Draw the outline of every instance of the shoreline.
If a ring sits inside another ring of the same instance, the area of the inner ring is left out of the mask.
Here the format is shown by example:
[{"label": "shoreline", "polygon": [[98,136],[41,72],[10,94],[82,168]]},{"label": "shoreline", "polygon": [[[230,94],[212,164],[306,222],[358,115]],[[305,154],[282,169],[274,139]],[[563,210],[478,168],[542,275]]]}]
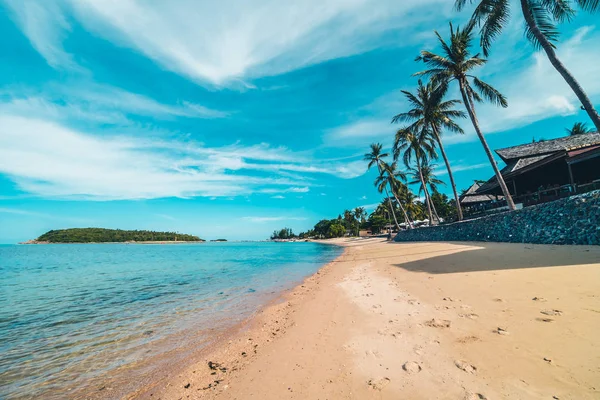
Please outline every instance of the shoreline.
[{"label": "shoreline", "polygon": [[[214,391],[220,387],[225,388],[228,384],[222,384],[224,375],[227,371],[238,371],[245,364],[252,360],[252,356],[258,352],[256,345],[272,342],[277,335],[264,335],[265,327],[271,327],[273,332],[279,332],[286,326],[273,316],[281,315],[283,311],[290,306],[290,302],[299,300],[307,285],[313,285],[326,268],[340,260],[346,253],[345,247],[339,243],[326,240],[313,240],[312,242],[332,246],[344,248],[343,252],[334,259],[323,265],[319,269],[296,284],[292,287],[279,292],[276,296],[261,306],[253,313],[241,321],[227,328],[219,333],[218,337],[190,356],[184,365],[177,366],[169,371],[163,371],[160,378],[147,385],[125,394],[121,398],[129,400],[142,399],[156,399],[157,393],[163,393],[160,386],[164,385],[166,389],[173,386],[172,381],[191,372],[195,379],[203,380],[207,383],[202,387],[203,391]],[[208,366],[210,361],[219,365],[216,369],[208,368],[200,368]],[[102,395],[96,398],[92,395],[91,399],[104,399]],[[198,373],[199,369],[204,369],[203,373]],[[187,389],[186,384],[182,384],[183,389]],[[210,392],[202,395],[210,397]],[[162,394],[160,398],[165,395],[170,398],[169,394]],[[249,342],[246,337],[253,337]]]},{"label": "shoreline", "polygon": [[[184,334],[172,335],[161,340],[172,341],[187,335],[203,335],[209,330],[209,338],[196,340],[197,343],[201,343],[201,348],[197,349],[190,343],[183,347],[174,349],[162,354],[144,359],[134,365],[125,365],[123,369],[114,373],[114,371],[95,380],[84,387],[75,388],[67,397],[77,399],[134,399],[141,398],[155,387],[164,384],[169,385],[169,381],[190,366],[218,352],[229,343],[255,327],[256,323],[266,311],[277,307],[282,303],[286,302],[291,293],[310,279],[318,275],[321,270],[342,256],[342,251],[336,258],[322,265],[313,273],[300,280],[291,283],[290,287],[274,292],[266,292],[261,296],[266,299],[255,301],[259,305],[257,309],[249,315],[231,325],[224,328],[209,328],[200,330],[192,328]],[[126,377],[136,376],[138,372],[144,370],[149,372],[141,378],[142,384],[136,383],[132,385]],[[318,243],[341,248],[339,244],[323,241]],[[149,398],[156,398],[150,394]]]},{"label": "shoreline", "polygon": [[424,243],[402,244],[370,239],[325,241],[344,246],[344,252],[295,287],[278,296],[194,357],[166,373],[164,379],[156,380],[125,397],[129,399],[238,399],[251,397],[265,399],[362,398],[385,399],[406,398],[417,399],[442,398],[472,399],[513,397],[528,398],[592,399],[600,396],[599,348],[593,342],[600,327],[600,296],[596,293],[600,278],[600,248],[589,246],[563,246],[486,243]]}]

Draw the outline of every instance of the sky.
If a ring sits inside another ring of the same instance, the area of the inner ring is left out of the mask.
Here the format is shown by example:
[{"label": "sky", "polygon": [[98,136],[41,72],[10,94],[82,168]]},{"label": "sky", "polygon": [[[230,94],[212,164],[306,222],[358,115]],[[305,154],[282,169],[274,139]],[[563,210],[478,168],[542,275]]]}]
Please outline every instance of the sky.
[{"label": "sky", "polygon": [[[408,109],[400,90],[414,90],[417,80],[411,75],[424,68],[414,60],[421,49],[440,51],[433,30],[448,37],[448,22],[464,23],[470,12],[457,13],[449,0],[299,0],[290,3],[276,0],[170,0],[0,0],[0,243],[13,243],[34,238],[51,229],[86,227],[165,230],[194,234],[206,239],[266,239],[275,228],[291,227],[296,233],[310,228],[321,218],[334,218],[345,209],[363,206],[371,211],[382,198],[373,185],[376,171],[367,171],[363,156],[372,142],[380,142],[389,150],[398,126],[389,124],[393,116]],[[480,122],[492,149],[563,136],[566,128],[579,121],[589,121],[570,90],[542,53],[536,53],[523,36],[523,22],[516,11],[507,30],[493,48],[488,64],[477,73],[507,96],[510,107],[477,106]],[[570,23],[562,26],[558,54],[598,106],[600,102],[600,51],[600,29],[597,16],[581,13]],[[493,172],[468,120],[461,121],[465,135],[442,134],[459,189],[468,188],[475,179],[488,179]],[[437,171],[441,179],[448,180],[441,158]],[[451,187],[443,186],[442,191],[451,195]]]}]

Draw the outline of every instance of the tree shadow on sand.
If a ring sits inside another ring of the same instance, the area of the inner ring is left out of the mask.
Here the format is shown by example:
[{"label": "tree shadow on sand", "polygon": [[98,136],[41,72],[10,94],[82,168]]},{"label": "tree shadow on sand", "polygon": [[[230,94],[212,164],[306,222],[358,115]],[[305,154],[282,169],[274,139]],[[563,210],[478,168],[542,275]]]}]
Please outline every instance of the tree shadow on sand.
[{"label": "tree shadow on sand", "polygon": [[[600,246],[568,246],[501,243],[471,242],[453,242],[449,243],[414,243],[415,246],[407,246],[408,242],[403,244],[406,248],[398,258],[407,260],[392,265],[409,271],[436,274],[464,273],[469,272],[503,270],[595,264],[600,268]],[[390,243],[390,247],[400,245],[396,243]]]}]

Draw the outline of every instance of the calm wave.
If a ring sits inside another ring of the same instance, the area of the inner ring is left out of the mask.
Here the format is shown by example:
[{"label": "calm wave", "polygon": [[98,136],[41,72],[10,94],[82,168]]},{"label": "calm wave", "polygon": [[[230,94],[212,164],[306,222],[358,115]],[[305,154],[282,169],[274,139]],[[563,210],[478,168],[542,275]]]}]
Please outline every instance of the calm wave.
[{"label": "calm wave", "polygon": [[245,318],[280,291],[289,288],[341,253],[340,248],[312,243],[205,243],[207,244],[144,245],[105,244],[77,245],[0,246],[0,398],[65,398],[110,375],[137,365],[144,359],[158,356],[189,346],[192,340],[196,346],[201,346],[212,332],[224,329]]}]

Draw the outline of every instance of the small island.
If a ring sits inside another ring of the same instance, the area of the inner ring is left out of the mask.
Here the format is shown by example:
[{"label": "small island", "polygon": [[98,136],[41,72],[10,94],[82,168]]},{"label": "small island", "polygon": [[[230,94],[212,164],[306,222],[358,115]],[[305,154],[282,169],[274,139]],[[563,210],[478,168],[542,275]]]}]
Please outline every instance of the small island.
[{"label": "small island", "polygon": [[214,239],[216,240],[211,240],[211,242],[227,242],[227,239]]},{"label": "small island", "polygon": [[204,242],[204,240],[196,236],[192,235],[173,232],[162,232],[142,230],[128,230],[95,228],[73,228],[69,229],[52,230],[45,233],[36,239],[21,243],[24,244],[39,244],[62,243],[161,243]]}]

